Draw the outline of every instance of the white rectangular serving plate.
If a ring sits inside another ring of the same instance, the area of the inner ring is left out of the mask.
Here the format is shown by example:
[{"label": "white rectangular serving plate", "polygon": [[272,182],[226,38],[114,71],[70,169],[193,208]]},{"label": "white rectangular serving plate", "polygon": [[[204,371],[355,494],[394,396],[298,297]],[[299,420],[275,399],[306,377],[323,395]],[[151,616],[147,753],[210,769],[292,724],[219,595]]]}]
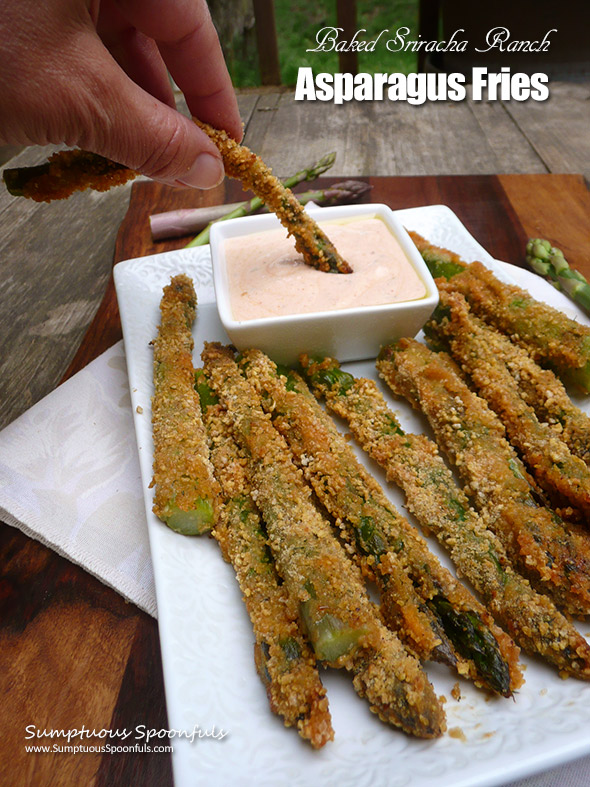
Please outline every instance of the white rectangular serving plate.
[{"label": "white rectangular serving plate", "polygon": [[[271,713],[264,688],[256,672],[253,659],[253,633],[232,568],[223,561],[214,539],[183,537],[169,530],[152,514],[152,440],[151,433],[152,353],[150,342],[158,331],[160,294],[172,275],[184,272],[193,278],[200,302],[194,331],[196,367],[204,340],[228,342],[216,312],[208,246],[129,260],[115,266],[115,282],[120,306],[156,587],[169,728],[195,738],[172,738],[175,786],[260,785],[387,787],[490,787],[566,762],[590,752],[590,685],[574,680],[561,680],[553,668],[523,656],[526,683],[513,699],[491,698],[439,664],[425,665],[438,693],[446,697],[448,732],[435,742],[412,738],[380,722],[354,692],[349,676],[333,670],[321,671],[327,688],[336,740],[317,752]],[[577,307],[537,276],[493,260],[446,206],[430,206],[395,212],[407,229],[416,231],[434,243],[454,250],[467,260],[481,259],[507,281],[517,281],[535,296],[590,324]],[[406,430],[429,432],[425,421],[405,404],[386,394]],[[385,481],[383,473],[358,450],[359,457],[381,483],[391,500],[405,513],[402,495]],[[343,367],[355,374],[378,379],[372,362],[349,363]],[[431,538],[432,549],[449,568],[449,560]],[[462,699],[454,700],[450,690],[458,680]],[[575,402],[590,413],[588,401],[580,398]],[[589,621],[579,628],[588,637]]]}]

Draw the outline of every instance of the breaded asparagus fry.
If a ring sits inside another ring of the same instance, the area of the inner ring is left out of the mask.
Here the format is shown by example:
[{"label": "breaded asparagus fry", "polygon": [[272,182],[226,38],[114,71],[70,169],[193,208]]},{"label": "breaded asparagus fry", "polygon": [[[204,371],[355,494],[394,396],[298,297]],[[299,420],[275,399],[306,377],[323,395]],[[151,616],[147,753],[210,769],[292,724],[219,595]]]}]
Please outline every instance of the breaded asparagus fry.
[{"label": "breaded asparagus fry", "polygon": [[498,538],[488,529],[470,505],[466,495],[456,485],[452,475],[442,460],[435,444],[425,436],[405,433],[372,379],[357,379],[340,369],[337,360],[327,358],[322,361],[304,364],[306,376],[313,386],[313,390],[324,397],[329,408],[348,422],[352,433],[362,446],[386,471],[388,478],[404,490],[407,506],[427,532],[433,532],[441,544],[447,548],[455,565],[482,596],[486,605],[503,628],[528,652],[542,656],[565,672],[586,672],[590,678],[590,648],[577,656],[575,669],[563,652],[570,641],[578,642],[578,634],[548,598],[535,592],[527,581],[515,572]]},{"label": "breaded asparagus fry", "polygon": [[253,486],[256,491],[256,502],[265,520],[270,546],[278,569],[317,657],[334,667],[343,667],[354,674],[354,684],[358,693],[367,697],[373,710],[384,720],[420,737],[434,737],[440,735],[444,727],[444,713],[425,674],[416,658],[407,653],[395,635],[384,627],[368,597],[357,569],[348,559],[326,521],[311,502],[311,490],[306,486],[301,473],[293,464],[287,445],[260,407],[259,396],[237,368],[231,349],[207,344],[203,353],[205,370],[214,391],[227,409],[237,441],[251,462]]},{"label": "breaded asparagus fry", "polygon": [[590,328],[570,318],[550,306],[533,299],[526,291],[514,285],[509,285],[499,281],[482,263],[472,263],[465,272],[440,285],[440,289],[461,293],[466,297],[474,312],[528,350],[535,360],[553,369],[563,380],[576,386],[586,393],[590,393]]},{"label": "breaded asparagus fry", "polygon": [[434,246],[416,234],[411,232],[414,241],[435,278],[442,277],[437,282],[439,290],[460,292],[468,301],[474,313],[527,349],[536,361],[551,368],[566,382],[574,385],[586,393],[590,393],[590,328],[567,317],[557,309],[536,300],[525,289],[502,282],[487,268],[479,262],[465,263],[455,253]]},{"label": "breaded asparagus fry", "polygon": [[152,416],[154,451],[152,484],[155,488],[153,512],[172,529],[186,535],[196,535],[212,530],[219,498],[219,488],[210,463],[198,396],[194,388],[194,371],[192,361],[193,340],[191,330],[196,315],[196,296],[191,279],[183,273],[172,278],[170,284],[164,288],[160,306],[161,322],[157,337],[154,341],[154,395],[152,401]]},{"label": "breaded asparagus fry", "polygon": [[278,218],[295,240],[295,248],[302,254],[305,263],[322,271],[337,273],[352,273],[351,267],[341,257],[325,233],[307,213],[291,190],[285,187],[260,158],[246,147],[237,143],[223,130],[217,130],[206,124],[196,120],[197,125],[205,131],[218,148],[222,156],[227,176],[241,180],[245,190],[251,189]]},{"label": "breaded asparagus fry", "polygon": [[571,452],[590,465],[590,417],[584,412],[574,405],[560,379],[550,370],[541,368],[530,356],[525,349],[515,344],[498,332],[494,332],[494,351],[498,359],[502,361],[517,383],[519,393],[527,404],[533,408],[539,420],[550,424],[556,433],[568,446]]},{"label": "breaded asparagus fry", "polygon": [[504,632],[500,631],[487,611],[440,563],[414,528],[392,506],[376,482],[359,463],[344,439],[311,395],[298,392],[297,380],[305,388],[302,378],[287,379],[278,375],[275,365],[260,351],[250,350],[244,354],[243,364],[248,376],[262,394],[263,404],[272,414],[277,428],[284,434],[321,502],[349,535],[349,541],[358,543],[360,551],[372,558],[375,576],[390,577],[392,567],[398,572],[400,564],[430,611],[439,621],[445,636],[457,652],[457,670],[498,693],[508,696],[522,681],[518,665],[518,650]]},{"label": "breaded asparagus fry", "polygon": [[14,196],[23,196],[38,202],[50,202],[55,200],[68,198],[72,193],[90,188],[99,191],[105,191],[114,186],[121,185],[136,177],[138,173],[118,163],[91,152],[75,149],[55,152],[45,164],[32,167],[8,168],[4,170],[3,177],[8,191]]},{"label": "breaded asparagus fry", "polygon": [[458,255],[451,251],[440,247],[435,246],[414,231],[409,231],[410,236],[426,263],[433,277],[436,279],[440,278],[449,279],[453,276],[464,271],[469,266]]},{"label": "breaded asparagus fry", "polygon": [[517,384],[503,362],[501,337],[472,314],[464,298],[457,293],[441,292],[441,318],[433,320],[428,328],[443,335],[448,342],[453,356],[469,374],[475,386],[504,424],[512,445],[518,450],[541,487],[560,504],[564,500],[587,515],[590,515],[590,468],[579,457],[572,455],[568,447],[548,425],[540,423],[531,407],[520,396]]},{"label": "breaded asparagus fry", "polygon": [[255,659],[257,670],[265,686],[272,711],[283,718],[286,726],[296,726],[301,736],[309,740],[314,748],[320,748],[334,737],[325,689],[321,682],[314,656],[300,632],[297,622],[290,614],[285,588],[280,583],[271,558],[260,515],[252,499],[247,462],[240,452],[234,440],[225,410],[215,401],[201,372],[198,387],[213,467],[221,487],[223,503],[213,535],[219,543],[225,558],[233,566],[255,634]]},{"label": "breaded asparagus fry", "polygon": [[590,555],[587,536],[574,527],[566,529],[560,518],[548,509],[537,506],[524,467],[505,437],[503,425],[483,400],[468,388],[456,366],[445,353],[434,353],[418,341],[405,339],[382,350],[378,363],[379,372],[395,393],[403,396],[426,415],[435,435],[439,447],[456,467],[470,498],[488,526],[500,539],[517,570],[529,579],[536,589],[549,593],[555,601],[575,614],[586,614],[590,608]]}]

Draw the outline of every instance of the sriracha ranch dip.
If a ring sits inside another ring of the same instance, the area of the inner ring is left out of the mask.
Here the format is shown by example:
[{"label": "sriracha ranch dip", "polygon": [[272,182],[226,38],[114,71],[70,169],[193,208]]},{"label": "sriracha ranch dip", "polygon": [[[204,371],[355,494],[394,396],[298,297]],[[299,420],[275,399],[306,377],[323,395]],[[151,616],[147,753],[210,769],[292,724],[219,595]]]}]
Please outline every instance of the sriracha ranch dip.
[{"label": "sriracha ranch dip", "polygon": [[417,300],[426,297],[426,286],[390,230],[379,217],[363,217],[343,222],[318,222],[341,255],[353,268],[353,274],[325,273],[306,265],[294,247],[294,241],[281,229],[257,233],[226,239],[224,244],[231,308],[234,320],[241,321],[292,314],[299,314]]}]

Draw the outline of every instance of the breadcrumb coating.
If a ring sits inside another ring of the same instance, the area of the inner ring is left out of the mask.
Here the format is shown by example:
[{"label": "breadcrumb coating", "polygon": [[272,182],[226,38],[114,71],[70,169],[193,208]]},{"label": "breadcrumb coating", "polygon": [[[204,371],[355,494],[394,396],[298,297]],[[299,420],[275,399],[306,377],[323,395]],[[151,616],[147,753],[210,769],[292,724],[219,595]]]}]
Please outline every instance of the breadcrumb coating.
[{"label": "breadcrumb coating", "polygon": [[590,328],[568,317],[556,309],[535,299],[525,289],[499,281],[482,263],[475,262],[470,264],[464,272],[452,277],[449,281],[436,281],[440,291],[460,293],[465,297],[475,314],[491,324],[518,344],[526,348],[534,360],[553,369],[563,379],[582,389],[586,393],[590,392]]},{"label": "breadcrumb coating", "polygon": [[194,370],[192,361],[193,339],[191,329],[196,315],[196,296],[191,279],[183,273],[172,278],[170,284],[164,288],[160,306],[161,322],[154,344],[154,395],[152,400],[153,458],[154,513],[171,528],[187,535],[197,535],[212,529],[219,502],[219,489],[210,461],[198,395],[194,388]]},{"label": "breadcrumb coating", "polygon": [[252,464],[253,487],[256,491],[256,503],[263,513],[271,549],[279,572],[298,610],[317,657],[334,667],[342,667],[352,672],[356,690],[368,699],[372,708],[383,720],[420,737],[435,737],[441,734],[445,725],[442,708],[418,660],[406,651],[397,637],[384,626],[369,599],[358,571],[348,558],[325,520],[312,503],[311,491],[292,461],[288,447],[260,406],[260,400],[251,384],[241,375],[230,349],[208,343],[203,352],[204,368],[214,390],[227,410],[236,439]]},{"label": "breadcrumb coating", "polygon": [[[451,473],[443,461],[435,444],[426,435],[405,433],[374,381],[345,375],[346,386],[336,380],[330,385],[330,373],[339,368],[337,360],[327,358],[306,368],[306,376],[311,380],[314,390],[324,397],[330,410],[346,420],[352,433],[364,450],[386,470],[387,478],[404,490],[407,506],[427,533],[431,531],[448,551],[460,575],[465,577],[481,595],[485,604],[499,623],[527,652],[539,655],[551,661],[553,652],[562,652],[572,636],[572,627],[555,607],[548,597],[537,594],[527,581],[514,570],[499,539],[489,530],[471,506],[464,492],[458,488]],[[517,653],[504,645],[503,652],[518,676]],[[563,670],[564,658],[557,665]]]},{"label": "breadcrumb coating", "polygon": [[336,249],[323,231],[304,209],[292,191],[285,187],[260,158],[246,147],[236,142],[223,130],[217,130],[206,124],[196,120],[197,125],[207,133],[210,138],[217,146],[222,156],[227,176],[241,181],[245,190],[252,190],[278,218],[295,240],[295,248],[303,257],[305,263],[324,272],[352,273],[352,269],[348,263],[343,260]]},{"label": "breadcrumb coating", "polygon": [[403,339],[379,359],[379,374],[396,394],[403,396],[415,407],[423,411],[432,428],[439,447],[456,467],[469,497],[489,528],[498,536],[513,564],[537,589],[550,595],[558,604],[574,614],[586,614],[590,606],[590,558],[585,535],[564,524],[554,512],[536,504],[525,468],[505,437],[504,427],[483,399],[470,390],[453,361],[444,353],[434,353],[418,341]]},{"label": "breadcrumb coating", "polygon": [[541,487],[559,504],[565,501],[588,516],[590,512],[590,469],[583,460],[572,454],[565,442],[546,424],[540,423],[533,410],[520,395],[517,383],[503,361],[503,340],[498,332],[489,328],[471,313],[468,304],[460,294],[442,292],[440,304],[445,311],[443,319],[431,322],[431,329],[443,335],[448,342],[453,355],[469,375],[475,386],[504,424],[511,443],[518,450]]},{"label": "breadcrumb coating", "polygon": [[[378,579],[380,574],[386,582],[401,569],[428,609],[436,614],[444,637],[455,652],[457,670],[479,685],[508,696],[521,682],[518,660],[518,649],[506,634],[497,627],[488,611],[443,567],[413,526],[394,509],[377,483],[359,463],[350,447],[312,396],[300,392],[299,386],[305,388],[305,382],[291,374],[288,386],[284,376],[279,376],[273,363],[259,350],[249,350],[243,354],[243,364],[248,377],[262,394],[263,405],[273,414],[275,424],[285,437],[321,502],[348,534],[349,544],[361,546],[363,536],[373,548],[369,554],[373,559],[373,572]],[[473,656],[469,635],[456,636],[450,618],[461,620],[461,625],[467,626],[469,621],[478,633],[472,632],[472,636],[486,640],[490,649],[482,659]],[[511,663],[512,675],[507,663]]]},{"label": "breadcrumb coating", "polygon": [[75,149],[55,152],[45,164],[35,167],[5,168],[3,175],[8,191],[15,196],[22,196],[38,202],[49,202],[68,198],[76,191],[91,189],[98,191],[106,191],[115,186],[121,185],[136,177],[138,173],[118,163],[91,152]]},{"label": "breadcrumb coating", "polygon": [[266,689],[272,711],[282,717],[286,726],[295,726],[304,739],[308,739],[314,748],[320,748],[334,738],[326,691],[320,680],[315,657],[301,633],[285,590],[278,577],[268,549],[268,544],[259,512],[253,501],[248,460],[235,443],[227,413],[220,404],[204,406],[203,416],[209,441],[211,460],[222,491],[223,503],[213,535],[219,543],[225,558],[233,566],[253,628],[255,639],[255,658],[257,669]]}]

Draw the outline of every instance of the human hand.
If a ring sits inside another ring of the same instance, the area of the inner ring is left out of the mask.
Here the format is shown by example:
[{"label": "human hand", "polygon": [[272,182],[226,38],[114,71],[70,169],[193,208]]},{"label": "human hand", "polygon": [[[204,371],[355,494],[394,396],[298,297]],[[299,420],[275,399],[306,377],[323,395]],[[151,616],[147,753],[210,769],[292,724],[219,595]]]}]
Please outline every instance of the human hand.
[{"label": "human hand", "polygon": [[205,0],[10,0],[4,0],[0,17],[0,71],[3,85],[0,94],[0,144],[65,144],[95,152],[165,183],[206,188],[214,187],[223,177],[223,165],[217,148],[193,122],[176,111],[167,69],[184,94],[191,114],[241,140],[242,130],[235,96]]}]

